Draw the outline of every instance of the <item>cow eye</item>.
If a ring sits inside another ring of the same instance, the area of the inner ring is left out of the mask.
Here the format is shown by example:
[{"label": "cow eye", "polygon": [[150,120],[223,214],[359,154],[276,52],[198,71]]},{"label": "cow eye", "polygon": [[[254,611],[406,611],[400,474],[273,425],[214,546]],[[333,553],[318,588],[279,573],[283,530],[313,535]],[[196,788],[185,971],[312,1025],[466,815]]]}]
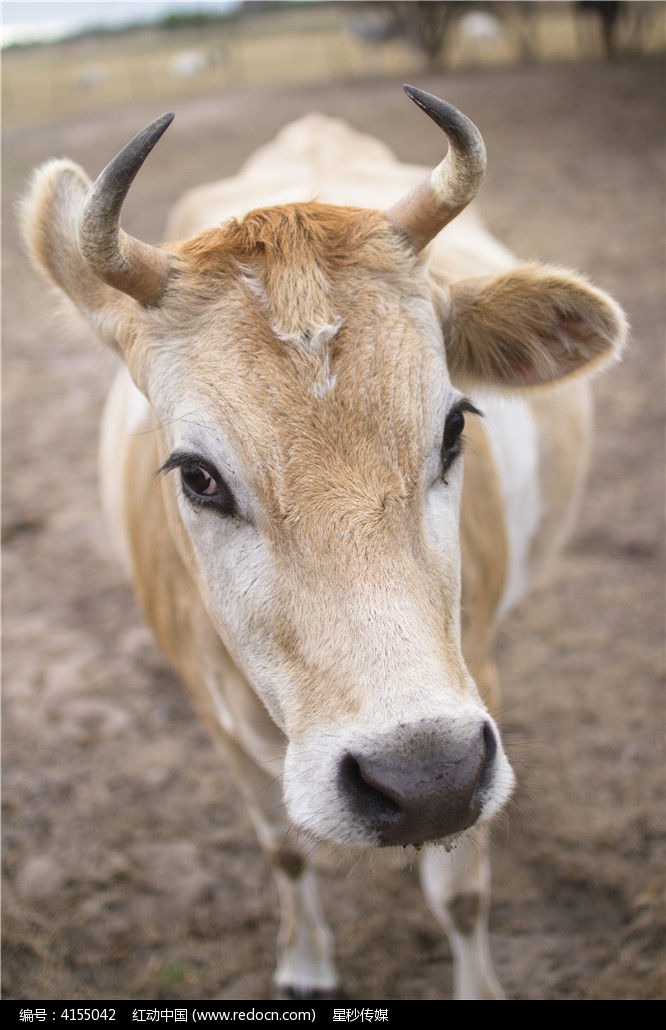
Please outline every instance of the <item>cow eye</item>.
[{"label": "cow eye", "polygon": [[160,472],[165,473],[175,468],[179,469],[182,488],[186,497],[195,505],[212,507],[221,513],[227,515],[235,514],[236,507],[233,495],[228,487],[217,471],[202,461],[186,455],[174,453],[161,468]]},{"label": "cow eye", "polygon": [[234,498],[226,484],[219,476],[203,465],[187,462],[180,467],[181,482],[184,492],[189,499],[195,503],[213,507],[223,514],[234,514],[235,506]]},{"label": "cow eye", "polygon": [[467,400],[463,399],[455,404],[448,414],[446,419],[441,452],[442,479],[444,477],[462,450],[462,434],[465,427],[465,412],[481,415],[479,410]]},{"label": "cow eye", "polygon": [[219,489],[217,481],[213,478],[207,470],[200,466],[192,465],[186,465],[181,468],[181,479],[186,492],[195,496],[208,500],[214,499],[219,496]]}]

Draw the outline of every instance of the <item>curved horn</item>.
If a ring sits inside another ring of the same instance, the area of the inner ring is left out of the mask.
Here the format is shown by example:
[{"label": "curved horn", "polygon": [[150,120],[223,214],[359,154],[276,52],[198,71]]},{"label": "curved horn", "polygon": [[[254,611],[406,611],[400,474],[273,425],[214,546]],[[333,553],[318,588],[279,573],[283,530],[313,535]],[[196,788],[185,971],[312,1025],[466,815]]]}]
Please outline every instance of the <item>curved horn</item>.
[{"label": "curved horn", "polygon": [[405,84],[404,91],[445,133],[449,143],[449,149],[444,159],[433,171],[430,176],[386,212],[395,227],[418,252],[473,199],[483,179],[486,169],[486,151],[482,136],[476,126],[464,115],[453,106],[422,90]]},{"label": "curved horn", "polygon": [[88,192],[84,205],[78,236],[80,251],[93,272],[109,285],[133,297],[145,306],[157,305],[163,293],[169,272],[169,259],[165,251],[142,242],[125,233],[119,224],[120,212],[127,193],[136,175],[150,152],[173,120],[174,115],[168,112],[140,132],[122,149],[100,174]]}]

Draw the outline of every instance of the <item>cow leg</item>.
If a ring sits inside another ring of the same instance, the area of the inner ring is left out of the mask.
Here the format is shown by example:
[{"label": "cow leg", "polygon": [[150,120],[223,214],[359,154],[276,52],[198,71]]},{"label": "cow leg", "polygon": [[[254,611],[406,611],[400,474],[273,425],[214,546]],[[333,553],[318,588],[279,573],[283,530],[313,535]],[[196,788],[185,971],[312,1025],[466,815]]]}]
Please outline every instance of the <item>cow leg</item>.
[{"label": "cow leg", "polygon": [[280,928],[278,936],[278,960],[275,975],[275,984],[280,997],[284,998],[333,997],[339,993],[337,975],[333,961],[333,942],[320,905],[316,878],[314,872],[306,867],[303,855],[291,849],[280,848],[273,856],[273,869],[280,900]]},{"label": "cow leg", "polygon": [[279,997],[304,998],[334,996],[338,991],[338,978],[333,959],[333,940],[319,901],[317,878],[309,863],[313,853],[313,845],[300,841],[291,829],[283,803],[281,779],[269,774],[237,745],[228,739],[225,748],[225,756],[241,791],[260,843],[271,865],[279,896],[280,922],[277,944],[277,963],[274,980]]},{"label": "cow leg", "polygon": [[473,842],[461,844],[448,853],[439,847],[424,850],[420,862],[420,877],[426,900],[446,933],[452,950],[454,969],[454,999],[459,1000],[495,1000],[505,998],[495,972],[490,955],[488,931],[488,918],[490,902],[490,865],[488,855],[488,834],[482,827]]}]

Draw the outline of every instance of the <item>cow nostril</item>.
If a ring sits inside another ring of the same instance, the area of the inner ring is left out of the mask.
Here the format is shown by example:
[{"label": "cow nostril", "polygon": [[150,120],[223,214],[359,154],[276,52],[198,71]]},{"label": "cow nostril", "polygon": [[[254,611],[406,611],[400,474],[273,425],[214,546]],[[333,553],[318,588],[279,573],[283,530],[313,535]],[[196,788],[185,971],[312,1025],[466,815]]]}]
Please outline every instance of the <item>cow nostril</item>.
[{"label": "cow nostril", "polygon": [[372,821],[379,821],[385,824],[401,818],[402,812],[401,807],[385,793],[376,787],[365,778],[360,764],[352,754],[346,754],[341,761],[339,769],[339,780],[345,792],[352,800],[358,814]]},{"label": "cow nostril", "polygon": [[492,778],[497,750],[497,741],[496,736],[491,724],[485,721],[482,732],[484,755],[483,760],[475,790],[475,796],[484,793],[489,786]]},{"label": "cow nostril", "polygon": [[497,751],[497,742],[496,735],[490,723],[486,721],[483,728],[483,733],[486,755],[486,764],[491,763],[494,761]]}]

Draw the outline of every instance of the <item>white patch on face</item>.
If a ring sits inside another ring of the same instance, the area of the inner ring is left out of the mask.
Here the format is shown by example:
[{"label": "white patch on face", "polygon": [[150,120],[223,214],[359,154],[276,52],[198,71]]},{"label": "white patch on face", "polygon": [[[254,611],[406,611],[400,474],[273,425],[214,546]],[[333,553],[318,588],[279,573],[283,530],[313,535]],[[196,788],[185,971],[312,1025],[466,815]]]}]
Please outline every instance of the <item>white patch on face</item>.
[{"label": "white patch on face", "polygon": [[[274,603],[275,589],[275,573],[268,548],[256,527],[240,518],[223,516],[212,510],[198,509],[181,495],[179,501],[181,516],[192,540],[197,559],[201,593],[214,625],[225,647],[263,702],[277,726],[284,731],[283,701],[290,684],[284,684],[275,660],[269,614]],[[223,696],[217,691],[213,695],[225,729],[238,723]]]},{"label": "white patch on face", "polygon": [[322,398],[335,387],[337,377],[334,375],[328,375],[321,381],[316,381],[313,387],[313,395],[318,399]]},{"label": "white patch on face", "polygon": [[538,429],[528,403],[520,398],[493,397],[480,397],[479,405],[485,416],[482,423],[487,433],[500,477],[506,516],[506,526],[509,550],[509,563],[506,586],[497,614],[501,617],[520,600],[529,586],[529,559],[531,547],[539,526],[542,510],[539,483],[539,450]]},{"label": "white patch on face", "polygon": [[[336,843],[364,847],[380,845],[379,832],[368,818],[355,811],[352,796],[341,787],[340,774],[341,764],[350,754],[362,760],[364,753],[387,739],[398,757],[413,751],[413,732],[419,728],[419,718],[393,725],[388,737],[378,737],[365,724],[362,729],[335,726],[291,742],[287,750],[284,773],[284,794],[288,813],[295,826],[301,831]],[[443,755],[448,743],[468,739],[480,725],[485,724],[492,727],[498,745],[489,782],[481,799],[481,810],[476,825],[487,821],[501,809],[514,789],[515,777],[502,747],[499,731],[485,709],[479,704],[471,702],[443,705],[439,714]]]},{"label": "white patch on face", "polygon": [[[336,386],[336,375],[331,372],[331,363],[330,346],[342,327],[343,321],[334,315],[330,321],[315,327],[307,326],[297,331],[288,331],[274,319],[270,318],[268,297],[258,271],[249,265],[238,263],[241,280],[252,296],[260,305],[269,319],[269,326],[276,339],[290,346],[299,348],[311,355],[319,362],[313,379],[312,394],[320,400]],[[329,290],[324,274],[319,271],[320,285],[324,294]]]},{"label": "white patch on face", "polygon": [[267,296],[264,287],[259,278],[257,270],[251,266],[238,262],[238,267],[240,274],[241,281],[252,295],[260,304],[265,309],[268,303]]},{"label": "white patch on face", "polygon": [[331,343],[340,330],[343,321],[337,321],[333,323],[325,324],[310,332],[288,333],[282,333],[274,326],[273,331],[278,339],[291,345],[299,347],[311,354],[326,360],[330,354],[329,348]]},{"label": "white patch on face", "polygon": [[335,387],[337,377],[331,370],[331,359],[330,346],[342,326],[342,321],[324,325],[309,333],[280,334],[274,326],[273,331],[277,338],[288,345],[298,347],[311,354],[318,360],[312,388],[313,395],[319,400]]},{"label": "white patch on face", "polygon": [[459,625],[460,613],[461,565],[459,526],[464,464],[463,453],[459,454],[443,478],[441,474],[441,449],[447,414],[462,397],[460,393],[448,386],[438,399],[436,424],[437,433],[426,457],[424,468],[425,481],[429,484],[425,494],[425,522],[429,545],[439,557],[441,565],[441,574],[447,584],[449,613],[455,625]]},{"label": "white patch on face", "polygon": [[[275,572],[268,546],[257,526],[260,516],[259,500],[252,487],[251,479],[231,436],[223,433],[201,411],[201,405],[194,401],[189,405],[184,402],[164,424],[170,435],[169,450],[200,458],[214,468],[233,494],[237,514],[225,514],[198,504],[187,497],[181,485],[179,469],[174,469],[166,474],[173,479],[181,518],[192,543],[198,568],[196,573],[205,605],[225,647],[268,709],[277,726],[284,729],[279,686],[272,672],[267,621],[275,595]],[[234,718],[224,698],[211,691],[224,729],[231,733]]]},{"label": "white patch on face", "polygon": [[441,575],[446,585],[448,612],[442,615],[448,615],[452,626],[456,627],[455,632],[459,634],[460,616],[461,574],[459,523],[460,500],[462,488],[462,472],[463,460],[461,455],[447,474],[446,482],[439,481],[428,490],[425,501],[426,528],[430,545],[440,560]]}]

